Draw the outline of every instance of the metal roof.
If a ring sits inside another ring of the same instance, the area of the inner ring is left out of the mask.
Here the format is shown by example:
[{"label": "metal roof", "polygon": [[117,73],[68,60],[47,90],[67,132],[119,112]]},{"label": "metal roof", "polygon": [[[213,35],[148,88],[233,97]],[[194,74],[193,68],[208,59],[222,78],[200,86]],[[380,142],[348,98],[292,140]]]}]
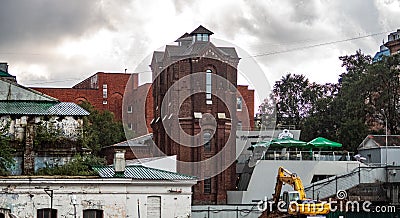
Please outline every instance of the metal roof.
[{"label": "metal roof", "polygon": [[69,102],[63,102],[35,101],[0,101],[0,114],[13,115],[49,115],[72,116],[85,116],[90,114],[88,112],[76,104]]},{"label": "metal roof", "polygon": [[190,33],[190,35],[199,34],[206,34],[211,35],[214,33],[201,25],[198,27]]},{"label": "metal roof", "polygon": [[[130,178],[140,180],[196,180],[197,178],[193,176],[185,175],[173,172],[152,168],[147,167],[140,165],[132,165],[130,166],[126,166],[123,178]],[[110,166],[98,166],[92,168],[98,173],[100,177],[105,178],[109,178],[120,177],[115,174],[114,167]]]}]

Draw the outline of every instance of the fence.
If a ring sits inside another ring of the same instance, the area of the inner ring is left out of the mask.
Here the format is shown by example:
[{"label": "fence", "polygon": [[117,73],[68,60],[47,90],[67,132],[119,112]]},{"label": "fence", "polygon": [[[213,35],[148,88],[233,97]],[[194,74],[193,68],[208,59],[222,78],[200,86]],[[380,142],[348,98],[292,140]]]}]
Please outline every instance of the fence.
[{"label": "fence", "polygon": [[261,211],[258,209],[257,205],[195,205],[197,206],[192,206],[192,218],[257,218],[261,215]]}]

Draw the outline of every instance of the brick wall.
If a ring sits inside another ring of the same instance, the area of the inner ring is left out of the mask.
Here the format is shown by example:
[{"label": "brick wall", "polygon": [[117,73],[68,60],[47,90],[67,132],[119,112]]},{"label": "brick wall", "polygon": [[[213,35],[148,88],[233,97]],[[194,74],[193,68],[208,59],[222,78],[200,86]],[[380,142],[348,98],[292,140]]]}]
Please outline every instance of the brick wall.
[{"label": "brick wall", "polygon": [[153,103],[151,83],[147,83],[140,86],[135,89],[131,88],[128,86],[126,94],[124,99],[123,118],[127,125],[131,127],[135,134],[135,136],[139,136],[147,134],[152,132],[152,128],[151,130],[150,123],[153,118],[153,113],[152,109],[153,107]]},{"label": "brick wall", "polygon": [[[214,156],[224,148],[224,158],[219,159],[217,165],[220,167],[225,165],[224,161],[233,162],[231,166],[225,170],[219,169],[219,175],[211,177],[211,193],[206,193],[204,189],[204,183],[202,180],[193,187],[193,204],[225,204],[227,200],[227,190],[235,190],[235,157],[236,119],[236,93],[231,91],[228,87],[226,83],[213,81],[212,85],[212,89],[218,91],[222,99],[212,96],[212,104],[206,104],[206,97],[205,93],[186,95],[192,90],[197,90],[200,84],[205,84],[205,78],[188,81],[179,82],[179,87],[170,88],[175,82],[194,72],[204,72],[208,69],[229,81],[236,87],[237,75],[237,69],[226,63],[215,59],[203,58],[194,61],[190,59],[185,59],[172,64],[162,71],[154,81],[153,86],[153,95],[154,99],[153,112],[156,121],[152,123],[154,137],[154,141],[161,150],[168,155],[177,155],[177,160],[185,162],[199,162]],[[194,112],[199,112],[203,114],[211,114],[216,120],[216,126],[210,145],[210,150],[205,151],[204,146],[200,146],[203,142],[202,136],[192,141],[194,147],[190,147],[181,145],[182,141],[175,141],[167,134],[167,130],[171,130],[171,134],[178,134],[180,126],[187,134],[194,136],[197,135],[202,135],[201,129],[208,129],[204,122],[200,128],[200,120],[193,117]],[[202,165],[202,169],[184,168],[188,166],[178,164],[177,168],[179,172],[189,174],[196,175],[200,172],[202,178],[207,178],[210,172],[215,169],[214,163],[209,162]],[[170,120],[160,113],[166,92],[171,88],[173,96],[164,108],[167,115],[171,115],[172,119]],[[178,103],[178,96],[191,96],[184,100],[180,106]],[[218,118],[218,113],[225,113],[226,118]],[[171,120],[179,118],[179,124]],[[230,114],[229,110],[235,112],[234,114]],[[164,125],[162,120],[165,120]]]},{"label": "brick wall", "polygon": [[[248,89],[248,85],[238,85],[237,88],[243,100],[242,110],[237,110],[237,115],[238,121],[242,121],[242,130],[254,130],[254,90],[250,90]],[[236,96],[239,97],[239,96],[240,95]],[[247,122],[244,121],[249,121]]]},{"label": "brick wall", "polygon": [[[94,75],[84,80],[71,88],[47,88],[33,87],[33,89],[58,99],[63,102],[72,102],[79,103],[83,101],[88,101],[98,110],[108,110],[114,113],[116,120],[122,120],[122,102],[126,86],[128,81],[132,83],[132,87],[137,88],[138,84],[138,74],[110,73],[99,72]],[[103,85],[107,83],[107,98],[103,98]],[[130,79],[131,75],[133,79]]]}]

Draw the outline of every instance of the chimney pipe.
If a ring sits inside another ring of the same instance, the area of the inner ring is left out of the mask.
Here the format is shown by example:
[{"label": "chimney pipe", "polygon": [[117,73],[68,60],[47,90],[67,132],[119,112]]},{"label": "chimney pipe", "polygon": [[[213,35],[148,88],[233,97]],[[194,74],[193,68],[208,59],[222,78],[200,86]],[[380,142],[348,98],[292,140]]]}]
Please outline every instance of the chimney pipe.
[{"label": "chimney pipe", "polygon": [[114,168],[115,174],[123,174],[125,170],[125,164],[126,166],[125,159],[125,150],[115,150],[114,157]]}]

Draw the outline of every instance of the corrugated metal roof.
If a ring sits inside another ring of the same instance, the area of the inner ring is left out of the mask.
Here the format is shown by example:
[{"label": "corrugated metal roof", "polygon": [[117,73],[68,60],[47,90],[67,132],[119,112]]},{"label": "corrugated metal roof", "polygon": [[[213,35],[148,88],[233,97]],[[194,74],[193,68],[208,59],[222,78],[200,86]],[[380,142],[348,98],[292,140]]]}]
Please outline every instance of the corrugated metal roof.
[{"label": "corrugated metal roof", "polygon": [[45,101],[41,102],[33,101],[0,101],[0,114],[15,115],[49,115],[72,116],[82,116],[89,115],[89,112],[88,112],[79,106],[74,103],[68,102],[49,102]]},{"label": "corrugated metal roof", "polygon": [[[127,166],[125,167],[124,178],[130,178],[140,180],[195,180],[198,178],[191,176],[185,175],[173,172],[166,171],[158,169],[151,168],[139,165],[133,165],[131,166]],[[110,178],[119,177],[115,175],[114,167],[110,166],[99,166],[97,167],[93,167],[94,170],[98,173],[100,177],[105,178]]]},{"label": "corrugated metal roof", "polygon": [[78,105],[74,103],[70,102],[61,102],[57,104],[56,104],[51,107],[50,107],[48,111],[50,115],[54,115],[75,116],[89,115],[90,113]]}]

